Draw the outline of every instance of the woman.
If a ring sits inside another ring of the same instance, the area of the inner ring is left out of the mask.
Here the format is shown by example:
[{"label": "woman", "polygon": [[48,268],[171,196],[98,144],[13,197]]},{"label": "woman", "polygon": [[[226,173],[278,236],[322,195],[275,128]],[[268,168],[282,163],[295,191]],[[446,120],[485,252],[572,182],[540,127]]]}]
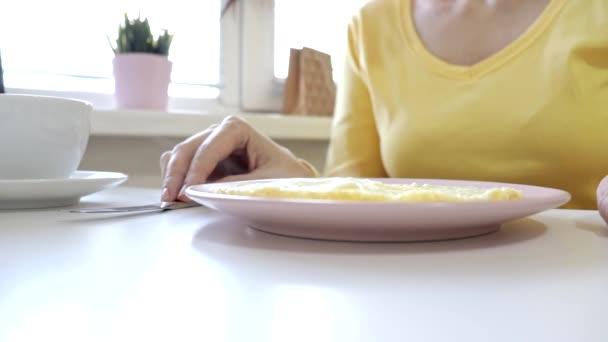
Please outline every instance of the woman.
[{"label": "woman", "polygon": [[[608,168],[608,0],[534,0],[522,1],[500,0],[375,0],[363,8],[349,26],[348,55],[343,81],[340,85],[326,172],[328,176],[388,177],[469,179],[531,184],[565,189],[573,195],[569,208],[594,208],[599,205],[604,218],[608,218],[608,180],[598,187]],[[244,179],[315,176],[312,167],[237,118],[229,119],[190,138],[161,156],[164,179],[163,200],[186,199],[180,190],[187,186],[219,179],[228,181]],[[235,164],[245,166],[244,174],[232,168]]]}]

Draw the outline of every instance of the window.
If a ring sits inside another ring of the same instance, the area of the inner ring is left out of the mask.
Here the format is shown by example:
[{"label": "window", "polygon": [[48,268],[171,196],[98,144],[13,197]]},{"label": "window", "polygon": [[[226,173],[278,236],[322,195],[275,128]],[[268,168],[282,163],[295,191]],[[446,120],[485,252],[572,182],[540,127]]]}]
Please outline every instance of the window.
[{"label": "window", "polygon": [[77,97],[92,101],[96,107],[111,107],[113,90],[112,67],[112,53],[106,37],[114,38],[123,13],[128,12],[132,18],[139,13],[150,20],[153,30],[168,28],[175,36],[170,55],[173,64],[172,83],[170,87],[171,109],[232,111],[237,108],[248,111],[276,111],[281,108],[282,80],[286,75],[290,48],[310,47],[332,54],[336,75],[341,71],[346,39],[346,26],[353,13],[365,0],[334,1],[318,0],[240,0],[220,21],[220,9],[225,0],[175,0],[168,2],[153,2],[142,0],[55,0],[18,0],[0,10],[0,46],[5,72],[5,84],[9,91]]},{"label": "window", "polygon": [[5,85],[10,88],[31,88],[45,90],[56,90],[113,93],[112,64],[113,53],[110,48],[107,36],[114,42],[119,24],[123,19],[123,13],[127,12],[132,19],[139,14],[149,18],[153,32],[159,32],[162,27],[175,34],[169,58],[174,62],[170,95],[186,97],[213,98],[218,96],[220,54],[220,0],[205,0],[201,1],[175,0],[168,2],[153,2],[142,0],[109,0],[99,1],[63,0],[48,1],[44,0],[18,0],[0,10],[0,45],[5,73]]},{"label": "window", "polygon": [[338,78],[341,71],[345,53],[347,34],[347,26],[354,12],[368,0],[350,0],[346,2],[319,0],[294,1],[290,0],[275,0],[275,9],[274,13],[275,19],[274,74],[276,78],[286,78],[288,69],[290,48],[301,48],[305,46],[311,48],[328,53],[332,56],[332,63],[334,67],[334,78]]},{"label": "window", "polygon": [[279,110],[281,106],[282,84],[281,79],[287,76],[290,48],[309,47],[331,54],[335,80],[339,78],[342,71],[346,44],[348,23],[356,11],[369,0],[330,1],[322,0],[248,0],[243,2],[245,42],[256,42],[255,45],[245,43],[243,54],[247,60],[243,65],[244,70],[242,107],[252,110]]}]

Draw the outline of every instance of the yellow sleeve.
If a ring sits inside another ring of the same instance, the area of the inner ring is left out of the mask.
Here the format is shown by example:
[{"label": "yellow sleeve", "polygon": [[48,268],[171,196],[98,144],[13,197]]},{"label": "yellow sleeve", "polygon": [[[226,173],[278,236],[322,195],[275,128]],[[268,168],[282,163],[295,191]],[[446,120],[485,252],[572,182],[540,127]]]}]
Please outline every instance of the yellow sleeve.
[{"label": "yellow sleeve", "polygon": [[361,74],[361,67],[358,52],[359,39],[357,29],[356,17],[349,27],[347,57],[342,81],[339,85],[326,166],[326,176],[341,176],[375,178],[388,177],[383,166],[380,150],[380,142],[368,88]]}]

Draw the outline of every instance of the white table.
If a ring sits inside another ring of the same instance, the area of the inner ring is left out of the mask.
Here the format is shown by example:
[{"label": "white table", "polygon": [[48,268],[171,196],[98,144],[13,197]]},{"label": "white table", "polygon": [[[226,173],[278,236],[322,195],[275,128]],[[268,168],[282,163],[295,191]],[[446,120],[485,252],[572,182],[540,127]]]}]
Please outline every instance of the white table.
[{"label": "white table", "polygon": [[[608,230],[595,211],[551,211],[504,226],[499,233],[471,239],[447,242],[402,244],[358,244],[293,239],[255,231],[201,207],[159,214],[123,215],[94,215],[72,214],[55,210],[0,212],[0,341],[310,341],[460,341],[464,342],[563,341],[607,342],[608,334]],[[158,190],[123,188],[84,198],[82,206],[145,204],[157,200]]]}]

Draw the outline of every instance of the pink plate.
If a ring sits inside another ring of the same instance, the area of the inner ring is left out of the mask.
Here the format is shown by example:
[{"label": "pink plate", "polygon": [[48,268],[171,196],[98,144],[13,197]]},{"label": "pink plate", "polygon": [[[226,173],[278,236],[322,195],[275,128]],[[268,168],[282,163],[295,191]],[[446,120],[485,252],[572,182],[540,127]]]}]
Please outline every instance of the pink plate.
[{"label": "pink plate", "polygon": [[[422,183],[440,185],[484,187],[509,187],[521,190],[524,195],[521,200],[507,201],[455,203],[438,202],[406,203],[276,199],[215,194],[211,190],[213,184],[196,185],[187,189],[187,196],[198,203],[244,220],[253,228],[272,233],[296,237],[330,240],[351,241],[422,241],[452,239],[476,236],[496,231],[507,221],[521,218],[563,205],[570,200],[570,194],[561,190],[525,185],[485,182],[423,179],[379,179],[387,183]],[[262,180],[254,182],[266,182]]]}]

